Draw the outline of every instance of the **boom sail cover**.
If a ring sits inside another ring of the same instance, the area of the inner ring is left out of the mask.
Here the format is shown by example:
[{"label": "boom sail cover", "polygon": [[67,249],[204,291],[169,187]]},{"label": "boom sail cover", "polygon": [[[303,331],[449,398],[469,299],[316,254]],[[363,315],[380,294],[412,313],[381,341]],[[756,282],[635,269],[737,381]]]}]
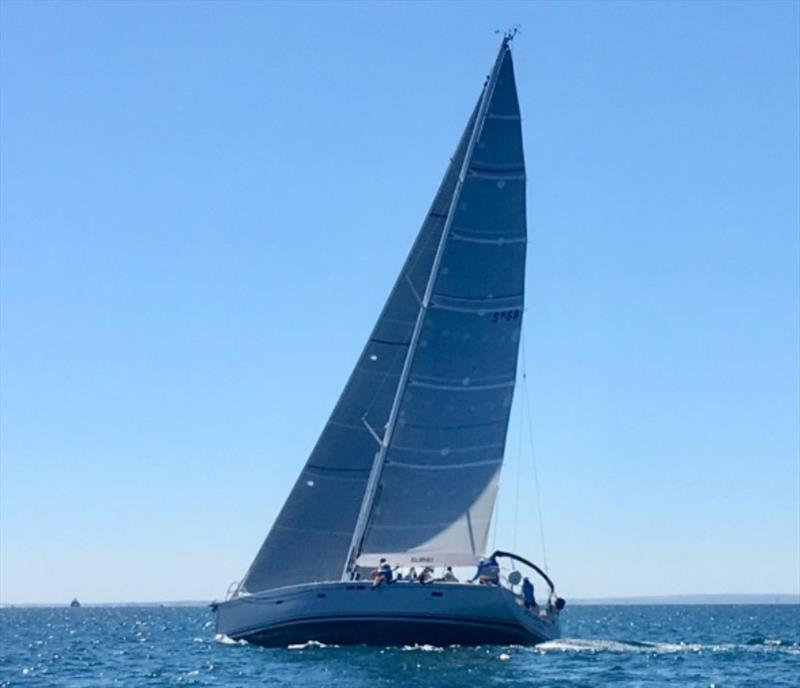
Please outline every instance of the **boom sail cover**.
[{"label": "boom sail cover", "polygon": [[[520,118],[510,47],[505,40],[418,236],[362,354],[303,471],[243,581],[240,589],[251,593],[292,584],[339,580],[349,558],[360,511],[369,507],[365,531],[356,535],[358,564],[371,565],[384,555],[394,563],[424,562],[439,565],[470,565],[484,554],[499,478],[514,387],[523,308],[526,240],[525,177]],[[379,469],[377,489],[367,494],[370,472]]]}]

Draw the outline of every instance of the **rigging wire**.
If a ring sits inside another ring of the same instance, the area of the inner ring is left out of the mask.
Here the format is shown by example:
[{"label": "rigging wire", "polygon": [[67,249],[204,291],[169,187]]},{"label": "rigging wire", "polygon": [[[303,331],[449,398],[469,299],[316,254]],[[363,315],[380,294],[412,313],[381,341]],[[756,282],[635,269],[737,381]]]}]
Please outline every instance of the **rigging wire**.
[{"label": "rigging wire", "polygon": [[494,517],[492,520],[493,524],[492,543],[492,549],[493,551],[497,549],[497,535],[499,527],[500,503],[500,498],[501,490],[498,489],[496,492],[494,508]]},{"label": "rigging wire", "polygon": [[520,398],[518,406],[519,406],[518,423],[519,424],[517,454],[515,498],[512,546],[513,551],[516,551],[518,530],[519,508],[520,490],[523,442],[523,434],[525,426],[523,416],[523,408],[524,400]]},{"label": "rigging wire", "polygon": [[527,422],[533,471],[538,516],[539,530],[542,552],[543,563],[545,571],[549,571],[546,549],[545,537],[540,486],[533,434],[533,427],[530,398],[527,380],[527,373],[526,352],[524,331],[521,332],[523,395],[523,402],[527,411]]}]

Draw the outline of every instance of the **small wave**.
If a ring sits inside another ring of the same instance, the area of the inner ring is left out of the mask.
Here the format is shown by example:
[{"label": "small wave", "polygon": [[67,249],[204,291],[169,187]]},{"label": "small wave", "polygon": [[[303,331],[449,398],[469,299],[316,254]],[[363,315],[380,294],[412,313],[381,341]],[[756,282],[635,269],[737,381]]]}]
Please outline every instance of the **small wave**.
[{"label": "small wave", "polygon": [[215,642],[225,645],[246,645],[248,644],[244,639],[239,640],[235,640],[224,634],[216,634],[213,638]]},{"label": "small wave", "polygon": [[340,646],[336,645],[329,645],[315,640],[311,640],[301,644],[291,644],[287,646],[287,649],[294,650],[301,650],[313,648],[336,648]]},{"label": "small wave", "polygon": [[420,645],[416,644],[414,645],[407,645],[402,647],[402,651],[412,651],[435,652],[443,652],[445,648],[426,644]]},{"label": "small wave", "polygon": [[589,653],[612,652],[629,652],[652,651],[656,648],[656,644],[639,642],[638,641],[630,642],[611,640],[590,640],[566,638],[547,642],[536,646],[537,651],[544,652],[572,652]]}]

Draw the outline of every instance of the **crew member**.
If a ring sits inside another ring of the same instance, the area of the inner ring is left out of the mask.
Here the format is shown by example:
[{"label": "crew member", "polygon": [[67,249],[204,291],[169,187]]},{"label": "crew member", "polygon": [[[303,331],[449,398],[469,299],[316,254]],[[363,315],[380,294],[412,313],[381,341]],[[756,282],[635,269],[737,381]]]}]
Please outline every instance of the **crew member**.
[{"label": "crew member", "polygon": [[457,578],[453,572],[451,566],[447,566],[445,572],[443,576],[437,580],[444,582],[458,582]]},{"label": "crew member", "polygon": [[535,609],[537,605],[536,605],[534,593],[534,587],[529,578],[525,577],[523,580],[522,589],[524,604],[527,609]]},{"label": "crew member", "polygon": [[385,558],[380,558],[379,567],[372,572],[373,587],[377,587],[383,583],[391,584],[393,581],[393,571],[391,566],[390,566]]},{"label": "crew member", "polygon": [[476,573],[469,582],[474,582],[477,578],[480,584],[489,585],[495,585],[499,584],[499,566],[494,556],[494,555],[480,561]]},{"label": "crew member", "polygon": [[417,581],[423,584],[431,583],[434,581],[433,572],[433,568],[429,566],[425,566],[417,577]]}]

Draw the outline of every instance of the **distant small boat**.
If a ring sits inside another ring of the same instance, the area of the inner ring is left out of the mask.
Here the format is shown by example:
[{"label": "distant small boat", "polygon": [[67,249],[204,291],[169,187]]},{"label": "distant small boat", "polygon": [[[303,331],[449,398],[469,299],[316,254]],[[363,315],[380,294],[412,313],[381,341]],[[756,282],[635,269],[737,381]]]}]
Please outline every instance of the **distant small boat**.
[{"label": "distant small boat", "polygon": [[[226,601],[214,603],[218,634],[266,646],[284,646],[313,640],[331,644],[409,645],[537,644],[559,637],[559,613],[564,605],[548,575],[532,562],[510,552],[496,551],[485,563],[498,571],[478,585],[443,577],[424,585],[407,579],[376,587],[364,580],[378,564],[433,568],[474,566],[484,557],[499,479],[515,382],[523,311],[526,242],[525,175],[520,116],[510,46],[514,31],[505,36],[495,62],[410,255],[336,407],[290,495],[248,572]],[[543,610],[521,594],[520,564],[547,584],[549,601]],[[513,570],[501,575],[496,557],[504,558]]]},{"label": "distant small boat", "polygon": [[79,608],[82,606],[77,598],[73,598],[73,599],[70,604],[71,609],[72,608]]}]

